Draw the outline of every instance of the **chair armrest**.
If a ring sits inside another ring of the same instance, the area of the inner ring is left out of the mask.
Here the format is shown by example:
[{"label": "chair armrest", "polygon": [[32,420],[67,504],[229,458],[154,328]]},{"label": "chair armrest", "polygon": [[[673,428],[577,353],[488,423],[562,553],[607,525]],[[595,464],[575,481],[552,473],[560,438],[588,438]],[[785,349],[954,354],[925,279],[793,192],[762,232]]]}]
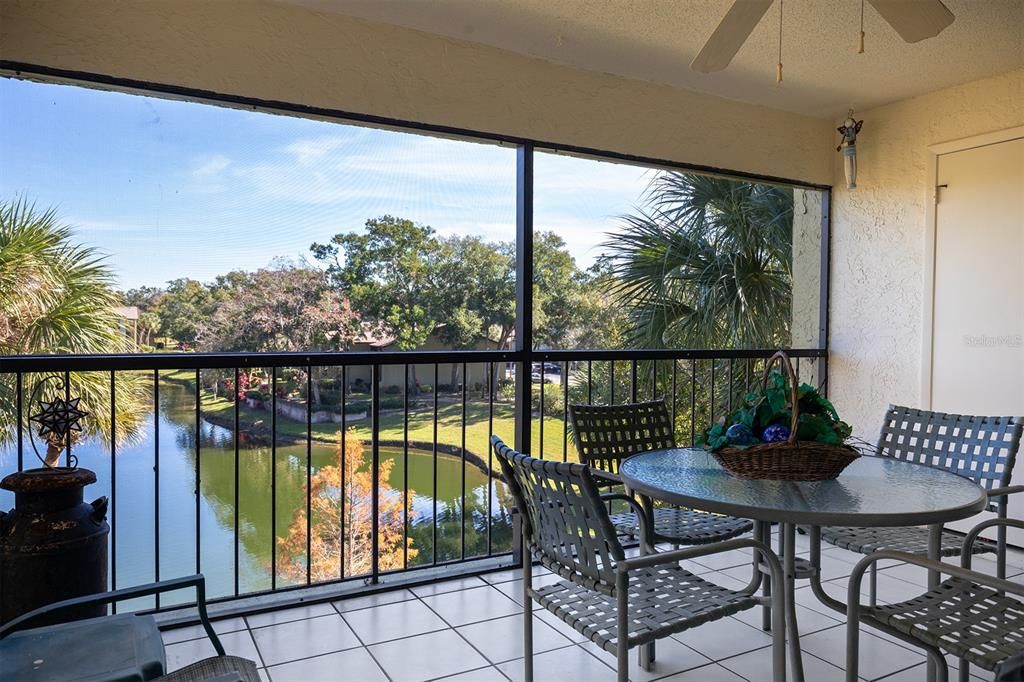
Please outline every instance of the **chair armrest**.
[{"label": "chair armrest", "polygon": [[653,549],[653,535],[646,512],[643,508],[632,496],[622,493],[607,493],[598,495],[602,501],[609,501],[620,500],[628,503],[637,517],[642,541],[642,550]]},{"label": "chair armrest", "polygon": [[196,575],[168,580],[139,586],[94,594],[60,601],[36,609],[11,620],[0,628],[0,639],[27,627],[29,623],[43,616],[62,610],[86,605],[105,604],[182,589],[194,588],[197,596],[197,605],[202,625],[210,638],[218,655],[223,656],[225,652],[221,643],[210,623],[206,608],[205,579],[201,573]]},{"label": "chair armrest", "polygon": [[[966,535],[962,546],[961,557],[961,565],[966,568],[970,568],[970,563],[974,543],[977,539],[981,531],[992,527],[1003,526],[1024,529],[1024,521],[1016,519],[1002,518],[997,518],[984,521],[971,529]],[[1012,486],[1017,487],[1024,489],[1024,486]]]},{"label": "chair armrest", "polygon": [[866,569],[872,564],[883,559],[893,559],[968,580],[1001,591],[1024,596],[1024,586],[1007,580],[994,577],[960,566],[930,559],[917,554],[893,550],[880,550],[865,557],[856,564],[850,577],[847,606],[859,603],[861,582]]},{"label": "chair armrest", "polygon": [[1003,497],[1010,494],[1024,492],[1024,485],[1015,485],[996,488],[987,491],[987,495],[990,499],[996,497]]},{"label": "chair armrest", "polygon": [[605,485],[609,484],[616,485],[623,485],[624,483],[622,477],[618,474],[594,467],[590,467],[589,470],[592,477],[596,479],[602,479],[596,482],[600,485]]},{"label": "chair armrest", "polygon": [[781,584],[782,574],[782,567],[777,555],[768,545],[756,540],[745,538],[740,538],[706,545],[650,554],[637,557],[629,558],[616,564],[615,571],[628,573],[633,570],[668,564],[674,564],[681,561],[743,548],[753,548],[762,555],[768,567],[771,578],[777,584]]}]

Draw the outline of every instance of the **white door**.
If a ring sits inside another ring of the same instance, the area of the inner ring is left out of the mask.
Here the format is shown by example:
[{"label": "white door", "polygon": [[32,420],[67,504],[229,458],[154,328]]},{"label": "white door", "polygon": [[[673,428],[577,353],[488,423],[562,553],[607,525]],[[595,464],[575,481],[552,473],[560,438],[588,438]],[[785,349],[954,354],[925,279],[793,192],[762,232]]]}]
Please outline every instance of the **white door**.
[{"label": "white door", "polygon": [[[932,377],[932,409],[946,412],[991,415],[1024,415],[1024,138],[939,155],[936,218]],[[1024,493],[1010,497],[1009,515],[1024,520]],[[1013,483],[1024,484],[1024,453],[1019,453]],[[1024,547],[1024,531],[1011,531],[1010,542]],[[983,516],[952,525],[962,531],[981,521]]]}]

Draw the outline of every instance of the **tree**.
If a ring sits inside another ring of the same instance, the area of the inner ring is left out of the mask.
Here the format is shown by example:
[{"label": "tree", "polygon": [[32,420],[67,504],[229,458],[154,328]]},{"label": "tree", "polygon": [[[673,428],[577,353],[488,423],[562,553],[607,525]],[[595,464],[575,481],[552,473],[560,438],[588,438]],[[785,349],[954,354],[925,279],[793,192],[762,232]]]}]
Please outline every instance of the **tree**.
[{"label": "tree", "polygon": [[652,180],[645,207],[622,219],[623,225],[606,243],[616,280],[610,290],[629,313],[629,340],[639,347],[739,348],[784,346],[789,343],[792,270],[792,193],[790,189],[722,178],[663,171]]},{"label": "tree", "polygon": [[159,306],[164,294],[163,290],[157,287],[144,286],[139,288],[130,290],[122,294],[123,303],[127,306],[134,306],[139,309],[138,330],[140,341],[143,345],[151,345],[154,336],[160,333],[161,323],[159,312]]},{"label": "tree", "polygon": [[534,235],[533,330],[535,345],[556,348],[566,348],[581,319],[578,305],[583,277],[572,256],[566,248],[564,240],[552,231],[540,231]]},{"label": "tree", "polygon": [[432,314],[432,270],[438,255],[438,242],[431,227],[418,225],[406,219],[385,216],[365,222],[365,234],[347,233],[335,235],[328,245],[313,243],[311,249],[316,259],[326,264],[328,277],[351,301],[356,310],[368,319],[379,322],[384,331],[394,337],[396,347],[402,350],[411,350],[422,346],[438,323]]},{"label": "tree", "polygon": [[287,266],[274,269],[261,269],[251,273],[236,271],[222,278],[217,296],[219,304],[208,321],[199,323],[202,339],[199,347],[205,350],[237,352],[279,352],[343,350],[350,344],[358,329],[358,321],[345,297],[329,285],[325,273],[316,269]]},{"label": "tree", "polygon": [[189,278],[179,278],[169,282],[166,290],[160,300],[158,311],[161,332],[177,341],[195,345],[199,342],[205,319],[209,320],[217,308],[216,288],[207,286],[200,282]]},{"label": "tree", "polygon": [[[312,478],[311,494],[310,576],[312,581],[317,582],[371,573],[373,563],[373,481],[362,442],[349,433],[345,443],[343,458],[340,443],[338,448],[339,466],[322,467]],[[394,461],[388,460],[380,464],[378,498],[379,512],[378,535],[378,568],[383,571],[404,568],[406,556],[411,563],[418,553],[405,533],[406,519],[412,510],[413,491],[409,491],[409,506],[404,505],[402,495],[387,484]],[[306,535],[307,511],[301,506],[295,514],[286,536],[277,540],[282,560],[280,571],[285,577],[297,581],[305,581]]]},{"label": "tree", "polygon": [[[112,287],[114,276],[97,250],[74,243],[74,231],[60,222],[54,209],[42,211],[23,199],[0,203],[0,355],[39,354],[84,354],[130,352],[130,342],[120,330],[120,321],[113,308],[121,302]],[[144,376],[128,372],[117,373],[114,389],[116,408],[112,425],[110,374],[95,372],[73,372],[70,377],[72,395],[81,396],[81,407],[90,413],[83,423],[86,434],[119,441],[139,435],[149,394]],[[17,423],[15,374],[0,374],[0,440],[11,442]],[[42,378],[41,374],[24,376],[25,398]],[[54,397],[57,382],[47,382],[43,398]],[[26,417],[33,406],[26,406],[22,415],[25,430],[30,427]]]}]

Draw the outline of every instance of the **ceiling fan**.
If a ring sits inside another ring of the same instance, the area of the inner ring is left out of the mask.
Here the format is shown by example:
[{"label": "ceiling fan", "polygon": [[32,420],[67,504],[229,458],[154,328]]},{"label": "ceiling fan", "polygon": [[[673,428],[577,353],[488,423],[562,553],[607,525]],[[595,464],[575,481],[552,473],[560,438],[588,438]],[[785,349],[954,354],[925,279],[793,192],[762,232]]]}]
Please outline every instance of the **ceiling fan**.
[{"label": "ceiling fan", "polygon": [[[725,69],[775,0],[736,0],[690,65],[693,70],[703,73],[709,73]],[[883,18],[907,43],[914,43],[937,35],[954,21],[954,14],[939,0],[867,0]],[[861,53],[863,50],[863,10],[862,12]]]}]

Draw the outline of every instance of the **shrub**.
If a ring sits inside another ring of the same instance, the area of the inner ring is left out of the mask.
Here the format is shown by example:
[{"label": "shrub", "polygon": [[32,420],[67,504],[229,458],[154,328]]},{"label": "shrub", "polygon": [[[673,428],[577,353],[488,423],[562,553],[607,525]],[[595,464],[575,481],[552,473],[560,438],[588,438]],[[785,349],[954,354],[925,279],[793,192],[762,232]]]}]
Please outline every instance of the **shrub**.
[{"label": "shrub", "polygon": [[[561,386],[548,384],[544,386],[543,403],[543,413],[548,416],[557,415],[561,415],[563,410],[564,394]],[[536,411],[540,411],[540,403],[541,395],[540,386],[535,386],[532,392],[532,408]]]},{"label": "shrub", "polygon": [[401,386],[397,385],[391,385],[385,388],[384,393],[390,395],[396,395],[401,394],[402,390]]},{"label": "shrub", "polygon": [[247,399],[260,401],[265,400],[269,397],[265,395],[265,394],[258,390],[250,390],[245,392],[245,396]]},{"label": "shrub", "polygon": [[405,400],[400,397],[388,397],[380,399],[380,409],[385,410],[402,409],[405,405]]},{"label": "shrub", "polygon": [[437,393],[450,393],[454,392],[451,384],[437,384]]},{"label": "shrub", "polygon": [[366,413],[369,411],[370,406],[369,401],[361,400],[347,402],[344,409],[346,415]]},{"label": "shrub", "polygon": [[511,402],[515,400],[515,385],[514,381],[504,380],[499,384],[497,393],[501,400]]},{"label": "shrub", "polygon": [[433,393],[433,386],[429,384],[420,384],[419,389],[420,393],[426,393],[428,394]]}]

